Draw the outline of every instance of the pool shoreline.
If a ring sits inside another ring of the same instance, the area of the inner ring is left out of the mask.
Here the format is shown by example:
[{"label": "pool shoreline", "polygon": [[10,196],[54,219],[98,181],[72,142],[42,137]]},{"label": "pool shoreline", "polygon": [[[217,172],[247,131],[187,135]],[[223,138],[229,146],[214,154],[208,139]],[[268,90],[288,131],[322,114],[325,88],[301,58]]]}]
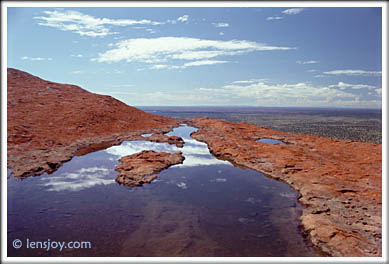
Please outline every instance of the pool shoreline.
[{"label": "pool shoreline", "polygon": [[[300,217],[302,229],[316,247],[322,251],[324,255],[335,256],[367,256],[376,257],[382,255],[381,184],[381,145],[359,142],[333,140],[319,137],[286,133],[260,127],[244,123],[234,123],[207,118],[196,118],[188,121],[190,125],[199,129],[192,137],[207,144],[211,153],[215,156],[258,171],[269,177],[286,183],[299,193],[298,201],[304,205],[303,215]],[[271,145],[255,142],[257,138],[273,136],[287,144],[285,145]],[[363,180],[348,181],[349,177],[363,177]]]},{"label": "pool shoreline", "polygon": [[22,179],[32,176],[38,176],[44,173],[53,173],[66,162],[70,161],[73,157],[83,155],[100,150],[108,148],[112,146],[118,145],[125,141],[134,140],[149,140],[141,136],[142,134],[149,133],[157,134],[166,133],[178,126],[183,121],[177,120],[170,124],[160,127],[149,129],[144,129],[131,131],[96,137],[82,138],[77,140],[66,146],[55,146],[48,148],[26,150],[21,146],[8,146],[7,161],[7,166],[9,170],[9,176]]},{"label": "pool shoreline", "polygon": [[[259,147],[255,144],[262,145],[268,144],[256,143],[245,130],[255,129],[267,131],[263,136],[268,138],[270,134],[276,134],[276,137],[288,145],[268,145],[272,152],[284,151],[287,146],[296,145],[297,141],[287,137],[289,136],[293,138],[293,134],[284,133],[251,125],[237,124],[204,118],[205,119],[177,120],[174,124],[161,128],[146,130],[134,131],[129,134],[124,133],[113,135],[109,137],[97,137],[92,139],[79,141],[61,150],[59,156],[55,149],[50,151],[44,150],[41,158],[46,165],[45,169],[37,171],[29,169],[26,176],[39,175],[45,172],[54,172],[65,162],[72,159],[82,147],[92,146],[93,152],[95,145],[109,141],[108,145],[117,145],[126,140],[148,140],[141,134],[160,132],[167,133],[184,122],[200,130],[191,134],[192,137],[199,141],[207,144],[211,154],[218,159],[230,161],[232,164],[256,170],[273,179],[279,180],[287,184],[300,194],[298,202],[305,206],[301,219],[301,229],[303,233],[323,255],[334,256],[379,256],[382,249],[378,246],[371,247],[371,241],[375,245],[380,244],[380,225],[381,217],[378,213],[381,205],[377,204],[373,211],[364,210],[373,217],[366,217],[360,214],[354,214],[355,217],[362,217],[364,221],[368,221],[362,227],[358,226],[359,230],[367,225],[373,238],[368,237],[370,245],[361,243],[362,235],[358,239],[352,238],[352,243],[360,245],[351,249],[346,243],[350,243],[350,239],[347,235],[351,225],[343,221],[340,226],[333,226],[331,217],[335,216],[339,221],[339,210],[351,210],[350,207],[354,205],[357,209],[368,208],[369,201],[361,201],[347,200],[354,194],[353,187],[345,187],[334,194],[346,194],[339,197],[334,196],[333,192],[324,190],[318,195],[312,195],[312,188],[307,188],[303,180],[296,176],[305,169],[293,162],[293,156],[289,156],[289,164],[281,159],[282,167],[277,159],[270,162],[263,153],[253,161],[248,151]],[[250,147],[242,143],[242,137],[244,141],[250,140]],[[35,168],[42,168],[42,165],[35,164]],[[316,187],[321,185],[316,184],[307,187]],[[335,203],[335,208],[327,202]],[[254,138],[261,138],[256,134]],[[361,143],[367,145],[375,145],[367,143]],[[57,164],[53,167],[49,164]],[[336,238],[337,244],[333,243]],[[308,138],[319,138],[310,136]],[[340,142],[347,145],[347,142]],[[234,140],[230,140],[233,135]],[[51,153],[55,153],[54,157]]]},{"label": "pool shoreline", "polygon": [[[75,193],[82,191],[84,196],[89,197],[88,188],[100,189],[105,187],[92,187],[100,185],[89,185],[88,181],[100,181],[101,186],[120,189],[123,196],[120,203],[126,207],[124,198],[141,204],[143,199],[148,201],[149,206],[143,205],[145,212],[140,214],[137,210],[133,211],[130,206],[128,210],[142,219],[139,223],[139,228],[132,226],[137,230],[133,235],[129,234],[125,242],[115,241],[123,246],[120,255],[129,256],[140,254],[144,256],[191,256],[283,256],[312,256],[313,246],[300,234],[297,217],[301,214],[301,206],[296,206],[297,194],[287,185],[267,178],[257,171],[233,166],[226,161],[218,160],[210,153],[206,144],[198,142],[190,137],[184,137],[185,143],[183,149],[165,143],[150,142],[145,140],[127,141],[120,146],[114,146],[108,149],[91,153],[88,157],[95,157],[99,153],[106,153],[122,158],[124,153],[139,153],[139,149],[151,147],[152,143],[166,148],[171,152],[181,149],[186,157],[183,164],[173,166],[171,169],[161,171],[155,184],[131,188],[114,184],[114,180],[101,177],[97,174],[108,175],[107,168],[98,163],[84,164],[88,155],[80,156],[73,161],[65,164],[66,169],[52,175],[47,175],[32,179],[44,188],[39,196],[49,199],[56,193],[73,190],[66,194],[67,200],[72,201]],[[74,186],[72,179],[77,180],[77,174],[82,171],[90,176],[81,179],[86,181],[84,186]],[[65,209],[65,219],[69,217],[80,218],[84,209],[80,208],[69,212]],[[244,236],[243,244],[235,249],[229,240],[229,236],[237,238]],[[185,245],[174,245],[173,241],[161,239],[166,233],[171,237],[185,241]],[[282,243],[282,248],[271,246],[271,243],[261,242],[268,239],[274,240],[275,244]],[[166,243],[168,251],[163,254],[154,243],[163,247]],[[13,182],[12,192],[25,186]],[[40,209],[40,200],[29,195]],[[165,193],[168,186],[178,191]],[[75,162],[81,167],[69,171]],[[150,235],[149,228],[162,237]],[[107,190],[106,195],[114,200],[111,191]],[[102,156],[106,161],[113,160],[111,156]],[[208,250],[201,250],[203,244],[209,246]],[[263,243],[263,247],[255,248],[256,243]],[[230,228],[221,229],[228,221]],[[235,229],[240,226],[243,230],[236,233]],[[23,232],[18,231],[15,235],[22,237]],[[227,185],[233,193],[225,192]],[[198,159],[206,156],[210,161]],[[57,217],[58,224],[65,221]],[[220,229],[215,234],[214,225]],[[168,133],[173,135],[180,128]],[[13,228],[17,230],[18,225],[19,219]],[[191,132],[196,130],[192,127],[187,127]],[[16,197],[11,202],[18,204]],[[194,241],[202,242],[198,247]],[[221,233],[224,239],[218,240]],[[147,249],[141,248],[144,242]],[[187,177],[187,173],[192,174],[193,177]],[[26,217],[35,217],[27,213]],[[13,208],[14,212],[22,212]],[[222,222],[215,221],[218,217]],[[160,148],[157,153],[163,153]],[[229,174],[234,171],[239,174]],[[255,244],[249,246],[250,241]],[[110,179],[115,176],[111,173]],[[116,210],[114,205],[111,210]],[[223,213],[223,218],[218,214]],[[181,220],[177,222],[176,217]],[[62,210],[51,207],[55,210]],[[90,158],[92,163],[94,158]],[[176,179],[173,184],[172,179]],[[45,194],[45,190],[50,192]],[[107,206],[111,206],[109,201]]]}]

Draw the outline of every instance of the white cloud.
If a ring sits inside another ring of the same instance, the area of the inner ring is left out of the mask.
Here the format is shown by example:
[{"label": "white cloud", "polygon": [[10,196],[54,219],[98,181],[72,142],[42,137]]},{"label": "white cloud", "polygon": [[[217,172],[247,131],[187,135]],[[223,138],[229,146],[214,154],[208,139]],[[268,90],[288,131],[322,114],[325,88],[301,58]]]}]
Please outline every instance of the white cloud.
[{"label": "white cloud", "polygon": [[189,67],[195,66],[212,65],[217,64],[228,63],[228,61],[207,60],[199,60],[197,61],[189,62],[182,65],[174,65],[158,64],[151,66],[150,69],[183,69]]},{"label": "white cloud", "polygon": [[[221,87],[203,87],[191,90],[168,92],[139,93],[135,96],[127,97],[140,105],[140,101],[145,105],[175,105],[178,101],[183,105],[203,105],[260,106],[310,106],[315,107],[319,106],[324,107],[379,107],[381,103],[380,99],[374,98],[364,99],[360,91],[356,89],[349,89],[347,90],[339,89],[338,85],[334,86],[328,85],[324,86],[311,84],[306,82],[290,83],[273,83],[259,79],[256,81],[252,80],[247,80],[237,81]],[[349,85],[344,83],[339,86]],[[379,93],[379,90],[373,94]],[[360,85],[355,87],[361,87]]]},{"label": "white cloud", "polygon": [[71,74],[80,74],[85,73],[81,70],[75,70],[77,71],[72,71]]},{"label": "white cloud", "polygon": [[334,71],[323,72],[324,74],[331,75],[342,75],[359,76],[381,76],[383,72],[379,71],[374,71],[356,70],[332,70]]},{"label": "white cloud", "polygon": [[321,62],[319,61],[313,60],[305,61],[301,61],[299,60],[295,62],[298,64],[304,64],[302,65],[309,64],[316,64]]},{"label": "white cloud", "polygon": [[217,50],[195,51],[185,50],[181,52],[175,52],[177,53],[171,55],[170,58],[174,59],[189,60],[206,59],[213,58],[218,56],[225,55],[226,52],[222,50]]},{"label": "white cloud", "polygon": [[309,70],[306,71],[312,73],[315,72],[317,71],[315,69],[311,69]]},{"label": "white cloud", "polygon": [[164,69],[169,68],[169,65],[159,64],[155,65],[154,65],[150,68],[153,69]]},{"label": "white cloud", "polygon": [[[123,40],[115,44],[115,47],[101,54],[96,58],[91,61],[104,62],[118,62],[122,60],[129,62],[136,62],[151,63],[159,65],[166,65],[167,60],[194,60],[181,66],[170,66],[170,68],[179,68],[193,66],[216,64],[223,63],[227,61],[215,60],[208,60],[220,56],[230,56],[257,51],[286,50],[295,49],[290,47],[270,46],[260,43],[243,40],[233,40],[229,41],[213,40],[207,40],[194,38],[178,37],[163,37],[159,38],[142,38]],[[160,68],[164,66],[155,66]]]},{"label": "white cloud", "polygon": [[267,79],[251,79],[249,80],[241,80],[232,82],[232,84],[250,84],[260,82],[265,82],[269,80]]},{"label": "white cloud", "polygon": [[382,95],[382,88],[378,88],[380,89],[375,89],[375,91],[378,95]]},{"label": "white cloud", "polygon": [[[39,25],[44,26],[53,27],[65,31],[71,31],[78,34],[82,36],[91,36],[89,37],[105,36],[109,34],[114,34],[105,25],[115,25],[120,26],[132,24],[137,24],[137,21],[133,20],[113,20],[105,18],[102,19],[87,15],[77,11],[67,11],[63,12],[54,10],[56,11],[46,11],[42,12],[47,16],[38,16],[33,18],[37,20]],[[139,21],[140,24],[146,23],[146,21],[142,22]]]},{"label": "white cloud", "polygon": [[204,91],[192,90],[176,90],[172,92],[163,91],[149,92],[150,93],[139,92],[135,95],[131,96],[120,96],[117,98],[123,101],[130,105],[145,105],[143,106],[151,105],[177,105],[177,101],[178,102],[183,105],[226,105],[226,103],[232,101],[233,99],[223,95],[216,97]]},{"label": "white cloud", "polygon": [[343,90],[347,88],[356,89],[373,89],[377,88],[374,86],[363,84],[349,84],[341,82],[340,82],[336,85],[331,85],[328,87],[334,88],[332,87],[337,87]]},{"label": "white cloud", "polygon": [[219,35],[223,36],[225,33],[224,32],[220,32]]},{"label": "white cloud", "polygon": [[81,54],[71,54],[71,58],[72,57],[82,58],[84,56]]},{"label": "white cloud", "polygon": [[319,74],[314,76],[316,78],[320,78],[325,77],[327,76]]},{"label": "white cloud", "polygon": [[76,11],[68,10],[70,11],[60,11],[56,10],[54,11],[43,11],[44,15],[33,17],[38,21],[38,25],[56,28],[63,31],[70,31],[78,34],[82,36],[97,37],[103,37],[112,34],[117,34],[117,32],[111,32],[109,26],[126,26],[149,25],[154,26],[179,21],[183,22],[187,20],[189,16],[183,16],[175,20],[163,22],[153,21],[146,19],[137,20],[131,19],[121,19],[99,18],[95,17]]},{"label": "white cloud", "polygon": [[332,89],[329,87],[316,87],[308,83],[284,84],[267,84],[263,82],[258,82],[253,84],[245,85],[238,85],[234,84],[223,86],[224,90],[230,90],[232,93],[247,97],[252,97],[262,99],[272,100],[287,99],[294,99],[296,100],[304,98],[330,99],[336,97],[340,97],[345,98],[354,97],[353,94],[343,92],[336,89]]},{"label": "white cloud", "polygon": [[233,105],[248,105],[271,106],[352,106],[374,106],[378,105],[379,101],[373,100],[364,101],[359,99],[360,95],[340,90],[332,86],[317,86],[303,82],[291,84],[286,83],[282,84],[268,84],[261,81],[256,82],[244,81],[239,81],[239,83],[235,82],[220,88],[203,88],[197,89],[197,96],[206,96],[215,97],[220,99],[233,98]]},{"label": "white cloud", "polygon": [[220,28],[228,27],[231,26],[227,23],[212,23],[215,27]]},{"label": "white cloud", "polygon": [[271,17],[267,17],[266,21],[267,20],[269,21],[272,20],[279,20],[283,19],[283,17],[277,16],[273,16]]},{"label": "white cloud", "polygon": [[46,60],[51,61],[52,59],[53,58],[48,58],[36,57],[32,57],[24,56],[20,58],[23,60],[38,61],[42,61]]},{"label": "white cloud", "polygon": [[183,15],[185,16],[182,16],[178,18],[177,17],[177,21],[184,22],[188,21],[189,16],[187,15]]},{"label": "white cloud", "polygon": [[301,8],[290,8],[292,9],[287,9],[281,12],[284,14],[289,15],[295,15],[300,13],[305,9]]},{"label": "white cloud", "polygon": [[224,61],[210,60],[198,60],[200,61],[195,61],[186,63],[183,65],[184,67],[197,66],[208,65],[219,64],[228,63],[228,61]]}]

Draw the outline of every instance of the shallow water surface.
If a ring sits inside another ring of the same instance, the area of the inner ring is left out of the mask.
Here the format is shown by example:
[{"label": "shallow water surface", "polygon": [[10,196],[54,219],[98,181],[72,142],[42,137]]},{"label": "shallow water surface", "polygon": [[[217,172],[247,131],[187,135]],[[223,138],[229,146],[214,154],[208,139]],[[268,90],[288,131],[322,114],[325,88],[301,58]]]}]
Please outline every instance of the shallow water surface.
[{"label": "shallow water surface", "polygon": [[272,139],[264,138],[260,139],[255,141],[258,142],[260,142],[273,145],[277,144],[284,145],[285,143],[281,141]]},{"label": "shallow water surface", "polygon": [[[297,194],[288,185],[268,178],[253,170],[234,167],[229,162],[215,159],[209,152],[206,144],[196,141],[188,135],[197,129],[181,125],[168,134],[184,137],[185,144],[183,149],[173,145],[143,141],[128,141],[110,148],[74,158],[53,174],[27,178],[21,182],[11,177],[8,181],[8,256],[316,256],[315,252],[308,242],[304,240],[298,228],[298,217],[301,213],[301,207],[297,202]],[[161,172],[156,180],[142,187],[130,188],[115,183],[117,172],[113,171],[121,156],[133,154],[146,149],[170,152],[182,151],[185,158],[184,162]],[[18,249],[12,248],[12,243],[15,239],[35,241],[91,241],[91,249],[28,249],[24,246]]]}]

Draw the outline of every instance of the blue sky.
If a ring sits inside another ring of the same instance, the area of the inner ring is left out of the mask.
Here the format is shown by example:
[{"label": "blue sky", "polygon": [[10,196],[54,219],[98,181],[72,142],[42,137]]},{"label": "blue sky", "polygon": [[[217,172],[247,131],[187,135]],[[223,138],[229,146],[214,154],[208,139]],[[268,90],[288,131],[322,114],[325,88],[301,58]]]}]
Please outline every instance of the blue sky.
[{"label": "blue sky", "polygon": [[382,82],[381,8],[304,8],[294,7],[276,8],[256,7],[234,8],[221,7],[187,8],[134,8],[82,8],[78,7],[54,8],[36,8],[8,7],[7,66],[19,69],[51,81],[75,84],[89,91],[112,96],[130,105],[139,106],[162,105],[172,105],[269,106],[352,107],[381,108]]}]

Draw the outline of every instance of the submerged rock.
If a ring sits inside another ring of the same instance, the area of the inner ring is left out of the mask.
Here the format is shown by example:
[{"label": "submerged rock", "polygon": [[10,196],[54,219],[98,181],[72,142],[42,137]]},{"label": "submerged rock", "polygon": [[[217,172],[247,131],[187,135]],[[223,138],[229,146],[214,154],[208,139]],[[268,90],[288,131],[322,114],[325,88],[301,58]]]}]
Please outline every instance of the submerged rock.
[{"label": "submerged rock", "polygon": [[[302,228],[309,236],[314,245],[318,247],[325,254],[333,256],[382,256],[382,195],[381,191],[382,173],[382,145],[362,142],[334,140],[326,138],[307,135],[301,135],[281,132],[244,123],[234,123],[206,118],[197,118],[186,121],[200,130],[191,134],[192,137],[207,144],[212,154],[222,159],[228,160],[236,164],[260,171],[266,175],[285,182],[299,192],[299,200],[305,207],[301,216]],[[256,139],[264,137],[280,140],[286,145],[271,145],[255,142]]]},{"label": "submerged rock", "polygon": [[121,164],[114,169],[119,172],[119,174],[116,180],[119,183],[131,187],[140,186],[145,183],[149,183],[158,177],[152,174],[160,173],[160,171],[169,167],[173,165],[180,164],[184,161],[184,157],[181,152],[177,152],[173,154],[165,152],[144,151],[131,155],[125,156],[120,159]]}]

